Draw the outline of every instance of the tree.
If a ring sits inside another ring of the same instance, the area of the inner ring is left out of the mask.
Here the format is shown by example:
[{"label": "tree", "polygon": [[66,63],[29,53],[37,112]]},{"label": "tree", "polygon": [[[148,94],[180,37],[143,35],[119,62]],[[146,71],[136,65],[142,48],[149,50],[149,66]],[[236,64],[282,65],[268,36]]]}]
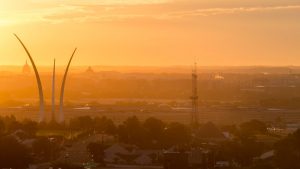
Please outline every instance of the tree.
[{"label": "tree", "polygon": [[82,116],[75,118],[71,119],[69,125],[71,129],[80,130],[88,130],[93,128],[94,126],[93,119],[89,116]]},{"label": "tree", "polygon": [[132,116],[134,117],[129,117],[126,121],[122,122],[124,123],[118,127],[118,132],[119,140],[126,143],[138,145],[138,146],[143,147],[145,146],[147,140],[146,133],[141,123],[136,116]]},{"label": "tree", "polygon": [[45,161],[52,160],[56,157],[58,156],[59,150],[59,146],[55,143],[57,142],[53,141],[52,142],[46,137],[40,137],[33,143],[32,150],[34,154],[35,154],[38,159],[38,160]]},{"label": "tree", "polygon": [[96,130],[100,132],[105,132],[105,133],[113,135],[117,133],[116,132],[117,129],[113,121],[112,120],[105,117],[100,118],[98,117],[97,116],[94,120],[94,125]]},{"label": "tree", "polygon": [[169,147],[179,145],[183,145],[189,143],[191,138],[191,134],[189,130],[185,125],[176,122],[172,122],[174,123],[170,123],[165,129],[164,134],[164,143],[166,147]]},{"label": "tree", "polygon": [[238,162],[243,166],[248,166],[252,165],[253,161],[253,158],[258,156],[262,154],[264,149],[263,143],[256,142],[256,140],[254,139],[248,138],[244,138],[246,139],[241,139],[239,143],[238,142],[238,147],[236,157],[235,157]]},{"label": "tree", "polygon": [[105,126],[105,133],[109,134],[114,135],[116,134],[117,128],[113,121],[110,119],[106,121]]},{"label": "tree", "polygon": [[88,151],[89,151],[92,156],[92,159],[96,162],[102,164],[104,164],[104,150],[105,148],[103,144],[99,142],[91,142],[93,143],[89,143],[87,146]]},{"label": "tree", "polygon": [[252,165],[253,163],[253,158],[259,156],[262,152],[263,154],[264,147],[263,143],[258,143],[255,139],[251,138],[238,138],[238,139],[231,141],[227,141],[222,143],[220,149],[220,158],[224,160],[235,161],[241,165],[247,167]]},{"label": "tree", "polygon": [[250,135],[261,134],[265,134],[267,131],[267,125],[265,123],[258,120],[251,120],[251,121],[243,123],[240,126],[240,131],[242,135]]},{"label": "tree", "polygon": [[277,165],[280,169],[289,169],[300,168],[300,162],[299,164],[300,156],[300,130],[299,128],[296,132],[279,141],[275,146],[275,161]]},{"label": "tree", "polygon": [[4,134],[5,132],[5,125],[2,118],[0,118],[0,136]]},{"label": "tree", "polygon": [[161,143],[163,136],[164,130],[166,125],[162,121],[155,118],[147,118],[143,124],[143,128],[144,127],[146,132],[147,132],[148,139],[152,145],[155,144]]},{"label": "tree", "polygon": [[209,122],[205,124],[200,127],[198,132],[198,136],[201,138],[224,138],[224,135],[222,133],[213,123]]},{"label": "tree", "polygon": [[4,124],[5,122],[6,130],[9,134],[10,133],[15,131],[19,129],[21,129],[21,123],[16,120],[15,116],[7,116],[3,118]]},{"label": "tree", "polygon": [[35,122],[31,120],[24,120],[22,124],[22,128],[28,135],[32,137],[35,136],[38,129],[38,125],[37,122]]},{"label": "tree", "polygon": [[17,140],[12,137],[5,137],[0,139],[0,168],[17,168],[21,169],[23,168],[27,168],[30,162],[31,162],[31,158],[28,150],[24,145],[20,144]]}]

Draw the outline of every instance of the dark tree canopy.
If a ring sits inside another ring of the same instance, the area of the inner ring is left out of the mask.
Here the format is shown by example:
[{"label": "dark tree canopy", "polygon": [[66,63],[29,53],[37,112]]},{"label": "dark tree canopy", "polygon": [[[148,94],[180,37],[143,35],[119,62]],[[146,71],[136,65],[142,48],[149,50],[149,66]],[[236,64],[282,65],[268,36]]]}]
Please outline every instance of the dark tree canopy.
[{"label": "dark tree canopy", "polygon": [[172,146],[177,145],[181,145],[188,144],[190,141],[191,137],[189,129],[184,125],[176,122],[172,122],[174,123],[170,123],[166,128],[164,134],[164,140],[165,146],[169,147]]},{"label": "dark tree canopy", "polygon": [[105,148],[103,144],[99,142],[91,142],[93,143],[89,143],[87,147],[88,150],[92,156],[92,159],[96,162],[102,164],[104,163],[104,150]]},{"label": "dark tree canopy", "polygon": [[153,117],[146,119],[144,123],[143,124],[144,129],[147,134],[148,138],[153,144],[157,144],[159,141],[160,143],[164,133],[164,131],[166,124],[160,120],[155,118],[151,118]]},{"label": "dark tree canopy", "polygon": [[97,130],[99,132],[105,132],[105,133],[113,135],[117,133],[116,132],[117,128],[112,120],[105,117],[100,117],[102,118],[97,117],[95,119],[94,117],[94,122],[95,130]]},{"label": "dark tree canopy", "polygon": [[15,168],[20,169],[27,168],[30,162],[31,162],[31,158],[29,152],[26,147],[21,144],[15,139],[12,137],[4,137],[0,139],[0,168]]},{"label": "dark tree canopy", "polygon": [[250,135],[261,134],[265,134],[267,131],[267,126],[264,122],[257,120],[250,120],[252,121],[242,123],[240,126],[241,133],[244,135]]},{"label": "dark tree canopy", "polygon": [[275,146],[276,153],[275,158],[276,163],[279,168],[282,169],[293,169],[300,168],[300,130],[299,128],[296,132],[290,135],[284,139],[278,142]]},{"label": "dark tree canopy", "polygon": [[42,161],[46,161],[56,159],[54,158],[58,156],[59,149],[58,145],[53,140],[52,142],[46,137],[38,137],[34,143],[33,143],[32,147],[32,151],[37,158]]},{"label": "dark tree canopy", "polygon": [[198,133],[198,137],[203,138],[224,138],[224,136],[220,130],[213,124],[213,123],[209,122],[205,124],[200,127]]}]

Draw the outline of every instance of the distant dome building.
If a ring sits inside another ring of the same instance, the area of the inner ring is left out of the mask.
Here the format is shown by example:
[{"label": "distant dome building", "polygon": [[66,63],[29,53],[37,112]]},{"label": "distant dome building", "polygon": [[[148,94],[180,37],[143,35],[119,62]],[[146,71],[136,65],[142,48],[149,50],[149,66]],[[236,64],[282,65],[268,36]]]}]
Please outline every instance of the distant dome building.
[{"label": "distant dome building", "polygon": [[29,74],[31,71],[30,67],[27,62],[27,59],[26,62],[22,69],[23,74]]},{"label": "distant dome building", "polygon": [[91,66],[89,66],[86,71],[86,73],[91,74],[95,73],[94,72],[94,71]]}]

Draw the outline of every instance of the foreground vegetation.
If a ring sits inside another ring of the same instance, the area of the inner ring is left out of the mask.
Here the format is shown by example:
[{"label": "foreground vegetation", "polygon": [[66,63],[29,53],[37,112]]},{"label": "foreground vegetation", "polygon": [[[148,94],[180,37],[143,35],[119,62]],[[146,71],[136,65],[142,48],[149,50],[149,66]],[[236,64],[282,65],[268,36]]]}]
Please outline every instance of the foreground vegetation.
[{"label": "foreground vegetation", "polygon": [[[113,142],[124,143],[137,146],[144,149],[169,149],[175,147],[177,151],[187,151],[195,147],[199,147],[213,150],[215,155],[216,161],[226,161],[230,162],[232,168],[270,169],[275,168],[283,169],[300,168],[298,161],[300,158],[300,130],[285,137],[272,133],[267,130],[269,125],[257,120],[253,120],[243,123],[238,126],[233,125],[229,126],[217,126],[212,123],[202,124],[195,128],[175,122],[167,123],[155,118],[149,118],[142,122],[135,116],[129,118],[121,124],[117,125],[110,119],[103,117],[92,118],[88,116],[84,116],[72,119],[69,123],[63,124],[59,124],[54,122],[44,123],[38,123],[30,120],[18,121],[12,116],[0,118],[0,168],[27,168],[29,164],[34,164],[46,162],[56,162],[60,155],[60,152],[70,143],[96,133],[114,137]],[[90,143],[86,148],[91,154],[91,158],[96,162],[100,164],[104,164],[104,148],[110,143],[106,142],[100,141]],[[274,155],[266,159],[259,158],[263,152],[274,151]],[[261,140],[262,136],[272,138],[272,141],[267,141]],[[33,144],[26,145],[31,140]],[[19,159],[17,163],[15,159]],[[226,133],[227,137],[223,134]]]}]

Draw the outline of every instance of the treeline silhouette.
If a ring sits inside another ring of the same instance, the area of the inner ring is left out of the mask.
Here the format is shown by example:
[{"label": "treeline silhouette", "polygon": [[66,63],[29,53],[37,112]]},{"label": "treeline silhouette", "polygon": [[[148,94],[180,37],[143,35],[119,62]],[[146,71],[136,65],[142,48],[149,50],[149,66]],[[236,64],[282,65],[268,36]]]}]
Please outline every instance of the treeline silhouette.
[{"label": "treeline silhouette", "polygon": [[[114,136],[114,141],[109,143],[104,141],[92,142],[87,146],[87,150],[93,155],[92,158],[99,163],[103,163],[104,151],[108,144],[119,143],[124,143],[137,146],[143,149],[158,149],[160,150],[174,148],[179,151],[188,151],[195,147],[199,147],[214,150],[216,160],[229,161],[236,168],[265,169],[273,169],[277,168],[282,169],[299,168],[300,140],[300,130],[285,137],[268,132],[267,128],[268,124],[257,120],[253,120],[237,125],[229,125],[217,126],[212,123],[199,124],[197,131],[188,125],[175,122],[167,123],[161,120],[154,118],[149,118],[142,122],[135,116],[130,117],[120,124],[115,124],[112,120],[105,117],[98,117],[92,118],[88,116],[77,117],[64,124],[60,124],[53,122],[48,122],[38,123],[30,120],[18,121],[12,116],[0,118],[0,168],[27,168],[30,163],[53,162],[57,166],[64,166],[72,168],[79,167],[69,164],[55,163],[60,153],[68,144],[97,133],[108,136]],[[42,130],[51,130],[69,132],[78,132],[79,134],[74,137],[67,137],[60,135],[39,136],[38,132]],[[263,153],[271,150],[275,150],[275,155],[271,159],[265,160],[260,159],[254,160]],[[271,136],[280,140],[271,144],[257,139],[261,135]],[[229,133],[232,138],[226,138],[224,132]],[[29,146],[26,144],[30,139],[33,143]]]}]

